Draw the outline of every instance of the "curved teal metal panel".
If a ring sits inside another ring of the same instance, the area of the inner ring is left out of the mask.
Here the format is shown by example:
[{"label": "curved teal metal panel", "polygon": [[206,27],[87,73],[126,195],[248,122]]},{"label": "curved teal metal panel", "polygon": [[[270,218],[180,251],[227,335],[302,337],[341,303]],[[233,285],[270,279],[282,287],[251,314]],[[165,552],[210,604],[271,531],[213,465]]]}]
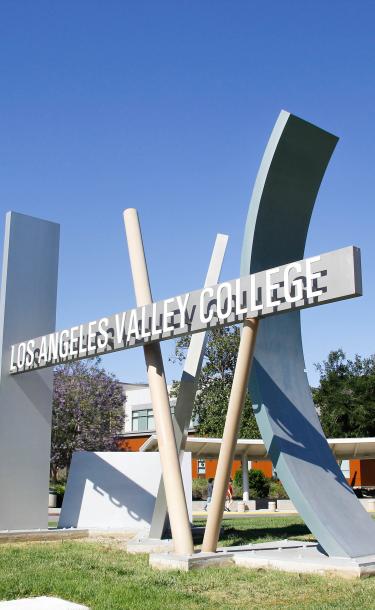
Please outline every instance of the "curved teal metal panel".
[{"label": "curved teal metal panel", "polygon": [[[249,387],[259,428],[278,475],[301,516],[328,555],[337,556],[356,557],[375,553],[375,524],[362,507],[341,472],[327,443],[315,410],[305,370],[300,321],[300,315],[298,311],[263,319],[260,324]],[[276,123],[265,151],[255,183],[246,223],[241,262],[241,275],[252,273],[303,258],[307,233],[314,204],[325,171],[338,139],[335,136],[283,110]]]}]

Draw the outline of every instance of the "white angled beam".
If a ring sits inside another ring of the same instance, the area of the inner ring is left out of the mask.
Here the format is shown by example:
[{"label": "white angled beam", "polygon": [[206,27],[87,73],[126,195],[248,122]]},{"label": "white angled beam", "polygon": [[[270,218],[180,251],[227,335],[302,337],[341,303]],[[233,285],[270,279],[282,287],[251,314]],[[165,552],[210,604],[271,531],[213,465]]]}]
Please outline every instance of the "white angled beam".
[{"label": "white angled beam", "polygon": [[[180,452],[180,462],[182,458],[192,414],[196,392],[208,335],[206,331],[192,335],[186,357],[173,418],[177,448]],[[218,283],[228,240],[228,235],[217,234],[205,282],[205,287]],[[163,479],[161,479],[152,520],[149,537],[159,539],[163,537],[166,523],[167,511],[165,492]]]}]

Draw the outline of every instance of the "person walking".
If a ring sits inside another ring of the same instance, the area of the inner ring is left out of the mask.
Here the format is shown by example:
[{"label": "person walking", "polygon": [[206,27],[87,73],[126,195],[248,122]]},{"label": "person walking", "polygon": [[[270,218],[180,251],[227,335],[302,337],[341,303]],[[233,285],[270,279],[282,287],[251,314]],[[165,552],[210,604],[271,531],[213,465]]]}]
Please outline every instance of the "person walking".
[{"label": "person walking", "polygon": [[231,505],[233,497],[233,484],[232,486],[233,481],[230,477],[226,494],[225,509],[228,512],[230,512],[230,510],[229,506]]},{"label": "person walking", "polygon": [[213,486],[214,480],[213,478],[209,478],[208,480],[207,493],[207,498],[204,510],[207,511],[208,507],[208,506],[211,502],[212,498]]}]

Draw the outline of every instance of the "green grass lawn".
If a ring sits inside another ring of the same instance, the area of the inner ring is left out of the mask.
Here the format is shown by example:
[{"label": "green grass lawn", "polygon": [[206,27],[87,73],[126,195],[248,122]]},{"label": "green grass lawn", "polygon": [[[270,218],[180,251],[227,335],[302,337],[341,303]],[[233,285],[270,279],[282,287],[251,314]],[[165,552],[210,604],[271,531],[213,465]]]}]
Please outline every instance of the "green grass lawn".
[{"label": "green grass lawn", "polygon": [[[94,610],[223,610],[306,609],[323,610],[327,608],[373,610],[375,606],[375,578],[360,581],[289,574],[273,571],[258,571],[235,568],[215,568],[187,573],[169,572],[154,572],[148,566],[148,557],[129,555],[117,545],[95,543],[86,541],[66,541],[58,542],[0,545],[0,600],[41,595],[53,595],[85,604]],[[222,543],[227,545],[292,537],[312,538],[299,518],[293,517],[278,518],[265,517],[254,519],[224,521]]]}]

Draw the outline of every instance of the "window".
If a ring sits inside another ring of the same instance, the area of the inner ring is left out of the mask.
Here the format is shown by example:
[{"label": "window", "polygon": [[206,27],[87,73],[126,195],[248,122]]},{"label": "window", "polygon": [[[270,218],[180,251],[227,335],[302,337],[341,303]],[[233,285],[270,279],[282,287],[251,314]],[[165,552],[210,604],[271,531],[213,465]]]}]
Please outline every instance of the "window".
[{"label": "window", "polygon": [[[132,428],[131,428],[133,432],[140,432],[155,431],[155,426],[152,408],[147,408],[149,404],[145,405],[139,405],[144,408],[132,411]],[[171,404],[171,414],[174,415],[175,406]]]},{"label": "window", "polygon": [[350,461],[348,460],[342,460],[341,463],[341,470],[345,478],[349,479],[350,477]]},{"label": "window", "polygon": [[204,475],[206,472],[206,467],[205,460],[203,459],[199,459],[198,462],[198,475]]},{"label": "window", "polygon": [[136,411],[132,411],[132,431],[136,432],[151,431],[155,429],[154,421],[152,409],[144,409]]}]

